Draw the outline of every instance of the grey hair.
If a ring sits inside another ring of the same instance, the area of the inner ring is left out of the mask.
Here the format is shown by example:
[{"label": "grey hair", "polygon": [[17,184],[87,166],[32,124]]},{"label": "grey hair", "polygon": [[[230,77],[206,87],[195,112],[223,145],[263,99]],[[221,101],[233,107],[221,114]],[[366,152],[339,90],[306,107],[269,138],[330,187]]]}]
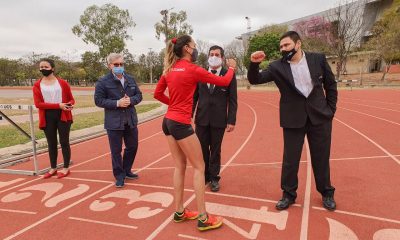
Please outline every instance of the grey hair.
[{"label": "grey hair", "polygon": [[121,58],[123,59],[123,55],[118,53],[110,53],[107,58],[107,63],[110,64],[115,60]]}]

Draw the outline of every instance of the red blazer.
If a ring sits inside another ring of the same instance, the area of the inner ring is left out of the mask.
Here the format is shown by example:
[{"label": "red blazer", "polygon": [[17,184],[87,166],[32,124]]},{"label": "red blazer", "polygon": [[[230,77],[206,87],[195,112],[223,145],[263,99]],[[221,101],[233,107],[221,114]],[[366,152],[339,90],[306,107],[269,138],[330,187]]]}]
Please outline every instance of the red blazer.
[{"label": "red blazer", "polygon": [[[45,111],[47,109],[60,109],[58,103],[48,103],[44,102],[44,99],[41,91],[40,84],[40,83],[42,79],[38,79],[40,80],[36,81],[33,87],[33,95],[34,103],[37,109],[38,109],[39,119],[39,128],[43,130],[46,126]],[[64,103],[68,103],[75,104],[75,101],[72,94],[71,89],[67,81],[57,77],[57,78],[62,90],[62,102]],[[61,121],[67,122],[68,121],[72,121],[72,113],[73,112],[69,111],[62,110],[61,117]]]}]

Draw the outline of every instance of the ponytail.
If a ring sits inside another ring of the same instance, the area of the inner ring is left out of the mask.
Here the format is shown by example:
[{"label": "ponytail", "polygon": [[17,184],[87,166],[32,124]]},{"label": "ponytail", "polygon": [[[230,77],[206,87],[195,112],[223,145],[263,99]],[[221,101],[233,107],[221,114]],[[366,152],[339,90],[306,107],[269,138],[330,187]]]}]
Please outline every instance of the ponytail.
[{"label": "ponytail", "polygon": [[174,65],[175,65],[176,61],[182,57],[183,53],[182,51],[184,46],[191,42],[192,40],[191,36],[187,35],[183,35],[177,38],[174,38],[168,41],[167,46],[165,51],[164,64],[163,75],[167,75],[171,70]]}]

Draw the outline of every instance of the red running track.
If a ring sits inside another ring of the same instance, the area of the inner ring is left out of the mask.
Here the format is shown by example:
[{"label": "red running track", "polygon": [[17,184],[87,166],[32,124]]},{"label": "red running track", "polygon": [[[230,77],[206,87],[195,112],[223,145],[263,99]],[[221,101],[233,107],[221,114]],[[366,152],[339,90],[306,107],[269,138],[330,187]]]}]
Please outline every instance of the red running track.
[{"label": "red running track", "polygon": [[[173,211],[173,195],[172,183],[173,163],[168,150],[167,143],[161,131],[161,118],[139,125],[140,145],[133,169],[141,175],[138,180],[129,180],[123,189],[115,189],[107,138],[105,136],[77,144],[72,147],[72,156],[74,163],[71,167],[72,174],[63,180],[1,174],[0,179],[0,239],[176,239],[277,239],[384,240],[400,239],[400,207],[398,198],[400,190],[400,91],[395,89],[389,90],[374,90],[340,91],[338,109],[333,128],[331,163],[332,182],[336,189],[337,212],[327,212],[321,206],[321,197],[315,189],[307,143],[304,147],[300,167],[298,197],[296,203],[286,211],[277,211],[274,207],[277,200],[281,197],[280,180],[282,153],[282,131],[279,126],[279,92],[253,90],[240,92],[237,126],[233,133],[226,133],[223,145],[222,156],[221,190],[216,194],[207,190],[206,199],[209,212],[225,216],[224,225],[221,229],[200,233],[196,228],[196,222],[172,223],[171,218]],[[188,168],[185,189],[185,201],[189,208],[196,209],[192,182],[192,169]],[[48,167],[48,157],[44,154],[39,156],[40,168]],[[19,169],[31,169],[32,162],[17,165]]]}]

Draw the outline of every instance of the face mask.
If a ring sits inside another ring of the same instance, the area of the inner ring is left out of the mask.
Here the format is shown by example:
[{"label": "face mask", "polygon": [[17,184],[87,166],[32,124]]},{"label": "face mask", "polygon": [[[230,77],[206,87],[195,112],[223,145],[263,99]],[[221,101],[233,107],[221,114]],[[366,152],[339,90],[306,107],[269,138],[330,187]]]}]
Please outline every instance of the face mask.
[{"label": "face mask", "polygon": [[191,60],[192,62],[196,62],[198,57],[198,50],[195,48],[194,48],[192,53],[191,56]]},{"label": "face mask", "polygon": [[119,75],[124,73],[124,67],[113,67],[113,70],[114,74]]},{"label": "face mask", "polygon": [[210,57],[208,59],[208,63],[210,67],[218,67],[222,65],[222,58],[215,56]]},{"label": "face mask", "polygon": [[281,53],[283,57],[283,59],[287,61],[291,61],[291,60],[293,57],[297,52],[294,47],[293,49],[289,51],[284,51],[286,50],[281,51]]},{"label": "face mask", "polygon": [[50,70],[46,69],[42,69],[39,71],[43,74],[42,75],[46,77],[53,73],[53,71],[51,68]]}]

